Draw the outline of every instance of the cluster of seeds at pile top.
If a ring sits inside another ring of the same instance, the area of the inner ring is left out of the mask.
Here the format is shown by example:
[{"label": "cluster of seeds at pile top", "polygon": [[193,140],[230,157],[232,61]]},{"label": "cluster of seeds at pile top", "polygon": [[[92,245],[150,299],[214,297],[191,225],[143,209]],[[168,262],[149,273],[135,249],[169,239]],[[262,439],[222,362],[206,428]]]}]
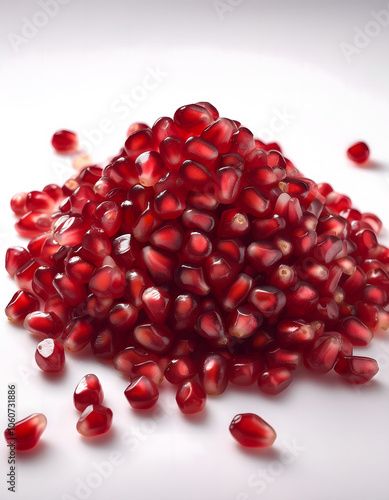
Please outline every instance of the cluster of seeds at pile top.
[{"label": "cluster of seeds at pile top", "polygon": [[[132,381],[125,394],[132,407],[151,408],[158,400],[158,386],[164,378],[177,386],[177,404],[184,413],[196,413],[205,406],[206,395],[221,395],[229,383],[246,386],[256,383],[261,391],[274,395],[285,389],[292,381],[293,373],[302,363],[309,369],[323,374],[333,370],[353,384],[368,382],[379,370],[375,359],[353,355],[353,346],[366,346],[377,331],[388,329],[389,249],[378,243],[376,235],[383,225],[375,215],[356,211],[348,197],[334,191],[328,183],[318,184],[302,175],[282,153],[277,143],[264,144],[237,121],[219,117],[218,111],[210,103],[203,102],[180,107],[172,118],[162,117],[151,127],[141,123],[132,124],[123,149],[102,169],[98,164],[85,167],[61,187],[51,184],[42,190],[16,194],[10,204],[19,219],[15,226],[20,235],[31,239],[26,248],[14,247],[7,250],[6,269],[20,287],[5,309],[10,321],[23,322],[26,329],[45,338],[35,357],[42,370],[55,371],[63,367],[63,352],[75,352],[90,348],[98,359],[109,362]],[[77,136],[63,130],[53,136],[52,145],[61,153],[77,150]]]}]

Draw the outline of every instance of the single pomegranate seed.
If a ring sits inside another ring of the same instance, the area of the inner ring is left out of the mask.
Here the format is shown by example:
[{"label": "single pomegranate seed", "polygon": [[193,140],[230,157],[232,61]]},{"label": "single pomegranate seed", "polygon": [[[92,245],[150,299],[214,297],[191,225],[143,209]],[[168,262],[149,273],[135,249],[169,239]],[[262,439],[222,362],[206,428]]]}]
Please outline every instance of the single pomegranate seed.
[{"label": "single pomegranate seed", "polygon": [[377,374],[379,369],[378,366],[377,361],[371,358],[358,356],[344,356],[339,358],[334,368],[336,372],[349,382],[353,384],[362,384],[369,381]]},{"label": "single pomegranate seed", "polygon": [[169,294],[162,288],[154,287],[149,287],[143,292],[142,297],[143,306],[150,320],[159,323],[164,323],[168,315],[171,303],[171,299]]},{"label": "single pomegranate seed", "polygon": [[15,275],[32,257],[29,251],[22,247],[17,246],[15,247],[11,247],[7,249],[5,259],[5,267],[9,275],[14,279]]},{"label": "single pomegranate seed", "polygon": [[55,204],[53,199],[50,195],[43,191],[32,191],[27,193],[26,200],[26,208],[28,212],[52,212]]},{"label": "single pomegranate seed", "polygon": [[113,267],[106,265],[96,270],[89,282],[89,288],[98,298],[110,298],[114,299],[122,297],[125,290],[126,283],[125,282],[125,273],[116,267]]},{"label": "single pomegranate seed", "polygon": [[288,289],[286,295],[286,308],[289,314],[295,317],[301,317],[308,313],[317,302],[319,298],[319,295],[317,290],[314,286],[307,282],[302,281],[298,281],[293,287]]},{"label": "single pomegranate seed", "polygon": [[208,168],[213,169],[219,154],[218,149],[211,143],[202,138],[192,136],[184,143],[182,155],[185,160],[193,160],[200,163]]},{"label": "single pomegranate seed", "polygon": [[136,378],[139,377],[144,376],[148,378],[152,381],[157,385],[159,385],[163,382],[164,374],[158,363],[152,360],[148,360],[141,363],[134,365],[132,369],[132,373]]},{"label": "single pomegranate seed", "polygon": [[270,348],[266,350],[266,361],[270,367],[284,367],[290,370],[294,370],[300,366],[301,362],[301,357],[300,353],[291,351],[290,350],[271,346]]},{"label": "single pomegranate seed", "polygon": [[277,337],[279,341],[282,346],[288,348],[292,348],[307,345],[314,339],[315,335],[315,330],[312,325],[306,323],[301,320],[282,320],[278,323],[277,330]]},{"label": "single pomegranate seed", "polygon": [[32,333],[43,335],[49,337],[53,339],[59,337],[62,333],[63,329],[63,325],[61,321],[55,313],[37,311],[33,311],[27,315],[24,321],[24,328]]},{"label": "single pomegranate seed", "polygon": [[154,382],[150,379],[145,376],[141,376],[134,379],[124,392],[125,396],[130,404],[134,409],[149,409],[155,406],[158,400],[159,394],[158,388]]},{"label": "single pomegranate seed", "polygon": [[93,374],[86,374],[80,381],[77,385],[73,395],[73,400],[75,408],[82,413],[89,405],[101,405],[103,401],[104,395],[100,382],[97,376]]},{"label": "single pomegranate seed", "polygon": [[228,334],[239,339],[250,337],[259,331],[259,329],[263,321],[262,315],[257,308],[249,305],[244,305],[238,307],[230,313],[227,319]]},{"label": "single pomegranate seed", "polygon": [[46,301],[52,296],[57,294],[57,292],[53,285],[53,280],[57,273],[56,269],[48,266],[40,266],[35,270],[32,283],[31,282],[32,289],[34,293]]},{"label": "single pomegranate seed", "polygon": [[90,342],[92,335],[93,331],[93,327],[89,319],[85,317],[79,317],[70,321],[66,326],[63,333],[62,337],[64,341],[64,347],[71,352],[76,352],[80,351],[86,347]]},{"label": "single pomegranate seed", "polygon": [[92,221],[94,226],[105,231],[106,234],[111,237],[120,229],[121,225],[121,212],[120,208],[116,202],[110,201],[106,201],[98,205],[95,210],[92,217]]},{"label": "single pomegranate seed", "polygon": [[207,295],[210,291],[210,287],[207,281],[205,276],[204,269],[200,266],[193,264],[185,263],[177,268],[175,275],[175,283],[182,288],[195,293],[203,296]]},{"label": "single pomegranate seed", "polygon": [[253,279],[249,276],[243,273],[239,273],[233,280],[221,295],[220,302],[222,306],[225,311],[230,311],[234,310],[242,303],[246,300],[253,286]]},{"label": "single pomegranate seed", "polygon": [[201,384],[206,394],[214,396],[220,395],[226,390],[228,383],[228,367],[226,358],[218,353],[214,352],[208,354],[201,359],[198,366],[198,371]]},{"label": "single pomegranate seed", "polygon": [[242,386],[248,386],[254,384],[260,374],[266,369],[263,360],[260,358],[256,358],[252,356],[244,355],[235,355],[230,359],[228,361],[228,376],[231,383]]},{"label": "single pomegranate seed", "polygon": [[183,383],[178,389],[176,396],[176,400],[179,407],[182,413],[187,414],[194,414],[200,412],[204,409],[206,402],[206,394],[202,388],[197,382],[193,380],[188,381]]},{"label": "single pomegranate seed", "polygon": [[188,135],[199,135],[213,120],[212,116],[207,109],[198,104],[192,104],[183,106],[176,111],[174,117],[174,121],[177,126],[184,131],[188,133]]},{"label": "single pomegranate seed", "polygon": [[361,141],[354,144],[348,148],[347,153],[348,158],[354,162],[360,164],[365,163],[369,158],[370,151],[366,143],[365,143]]},{"label": "single pomegranate seed", "polygon": [[259,287],[255,287],[250,293],[248,300],[251,304],[257,308],[263,316],[267,318],[271,317],[276,316],[281,312],[285,305],[286,301],[285,294],[279,289],[275,287],[268,285]]},{"label": "single pomegranate seed", "polygon": [[133,332],[134,339],[144,348],[153,353],[158,354],[165,354],[169,349],[173,340],[173,336],[169,328],[163,324],[153,323],[143,324],[137,325]]},{"label": "single pomegranate seed", "polygon": [[54,373],[62,371],[65,363],[65,357],[63,345],[59,342],[50,338],[48,338],[40,342],[37,347],[35,353],[35,360],[40,369],[46,372],[50,373]]},{"label": "single pomegranate seed", "polygon": [[232,435],[241,446],[253,448],[266,448],[272,446],[276,438],[276,434],[273,428],[261,418],[258,415],[250,413],[246,413],[242,414],[239,414],[234,417],[230,425],[229,429]]},{"label": "single pomegranate seed", "polygon": [[151,187],[155,185],[159,178],[168,172],[168,170],[161,157],[158,152],[152,151],[148,151],[141,154],[137,157],[135,161],[135,165],[139,178],[139,183],[144,186]]},{"label": "single pomegranate seed", "polygon": [[156,214],[164,220],[169,219],[175,219],[181,215],[185,208],[184,200],[178,195],[172,192],[166,190],[161,192],[155,197],[154,202],[154,209]]},{"label": "single pomegranate seed", "polygon": [[282,257],[282,252],[275,246],[271,243],[267,241],[257,241],[249,245],[247,249],[247,257],[249,261],[258,271],[262,271],[278,262]]},{"label": "single pomegranate seed", "polygon": [[51,142],[53,147],[58,153],[65,154],[75,153],[78,148],[78,140],[77,135],[73,132],[65,130],[58,130],[52,137]]},{"label": "single pomegranate seed", "polygon": [[291,383],[293,379],[292,372],[286,368],[282,367],[275,367],[269,369],[261,374],[258,380],[258,386],[261,391],[267,394],[274,395],[278,394],[285,390]]},{"label": "single pomegranate seed", "polygon": [[353,317],[343,318],[337,325],[337,330],[351,342],[355,346],[365,346],[369,344],[373,337],[373,333],[362,321],[357,318]]},{"label": "single pomegranate seed", "polygon": [[91,437],[103,434],[109,431],[111,427],[113,415],[112,410],[99,404],[91,404],[84,410],[79,419],[76,427],[78,432],[85,437]]},{"label": "single pomegranate seed", "polygon": [[15,293],[5,309],[5,313],[9,321],[14,322],[23,322],[27,315],[39,309],[39,302],[35,295],[27,291],[23,290],[20,290]]},{"label": "single pomegranate seed", "polygon": [[14,446],[17,451],[29,450],[37,445],[39,440],[47,425],[47,419],[43,414],[35,413],[15,423],[15,426],[11,428],[7,428],[4,433],[5,438],[8,444]]},{"label": "single pomegranate seed", "polygon": [[10,205],[12,211],[18,216],[22,216],[28,212],[26,205],[27,193],[22,192],[16,194],[11,198]]},{"label": "single pomegranate seed", "polygon": [[110,327],[115,331],[119,332],[124,331],[131,327],[136,321],[138,317],[138,310],[132,304],[126,303],[117,303],[110,309],[107,315],[107,320]]},{"label": "single pomegranate seed", "polygon": [[172,359],[169,363],[165,371],[165,377],[170,383],[175,384],[180,384],[189,380],[193,378],[197,373],[197,369],[195,364],[190,357],[184,355],[183,357]]},{"label": "single pomegranate seed", "polygon": [[124,146],[127,155],[130,160],[135,161],[139,155],[145,152],[149,151],[154,150],[155,146],[155,139],[150,128],[139,130],[131,134],[127,139]]},{"label": "single pomegranate seed", "polygon": [[316,372],[324,374],[330,371],[334,366],[339,354],[341,347],[340,343],[337,337],[330,334],[326,334],[317,339],[312,345],[310,345],[304,353],[304,362],[306,367]]},{"label": "single pomegranate seed", "polygon": [[215,146],[221,154],[227,153],[229,149],[230,145],[230,141],[233,133],[237,132],[237,127],[233,121],[225,118],[219,118],[205,129],[201,132],[201,137]]},{"label": "single pomegranate seed", "polygon": [[28,212],[24,215],[23,215],[19,221],[15,223],[15,228],[21,237],[32,238],[50,230],[51,223],[47,213],[40,212]]},{"label": "single pomegranate seed", "polygon": [[298,276],[296,270],[293,266],[289,266],[285,264],[281,264],[274,269],[271,275],[269,280],[270,284],[278,288],[283,289],[287,288],[296,284]]},{"label": "single pomegranate seed", "polygon": [[63,273],[58,273],[53,280],[53,285],[66,304],[72,306],[76,306],[83,301],[86,297],[86,289],[84,285],[80,285],[73,282],[68,276]]}]

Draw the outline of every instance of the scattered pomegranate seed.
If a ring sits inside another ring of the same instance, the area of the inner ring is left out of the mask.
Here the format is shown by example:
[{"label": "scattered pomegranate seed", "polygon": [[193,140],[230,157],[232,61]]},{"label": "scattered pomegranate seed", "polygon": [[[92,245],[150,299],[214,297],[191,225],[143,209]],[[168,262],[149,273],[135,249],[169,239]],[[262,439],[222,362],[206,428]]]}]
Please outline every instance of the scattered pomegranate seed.
[{"label": "scattered pomegranate seed", "polygon": [[36,446],[47,425],[47,419],[43,414],[35,413],[17,422],[13,428],[7,428],[4,433],[7,444],[14,444],[16,451],[21,451],[28,450]]},{"label": "scattered pomegranate seed", "polygon": [[[99,360],[110,363],[131,382],[125,393],[133,407],[152,407],[158,399],[158,388],[164,378],[178,386],[177,402],[184,414],[202,411],[207,395],[222,395],[229,383],[244,387],[256,383],[262,392],[274,395],[285,389],[292,380],[292,373],[304,364],[308,369],[323,374],[334,370],[352,383],[364,383],[375,375],[378,368],[374,360],[353,355],[353,346],[364,347],[372,341],[373,333],[389,329],[389,249],[377,242],[382,223],[378,216],[353,209],[351,199],[325,183],[318,184],[301,174],[276,143],[266,144],[235,120],[220,118],[217,110],[207,101],[179,107],[173,118],[161,117],[150,127],[140,121],[130,126],[123,148],[104,165],[78,164],[77,173],[60,187],[52,183],[39,190],[15,194],[10,205],[17,218],[15,227],[20,236],[29,238],[26,248],[12,247],[6,253],[5,269],[20,287],[5,309],[9,321],[23,322],[26,329],[43,338],[36,355],[38,365],[45,371],[61,369],[65,352],[89,352]],[[83,435],[94,435],[109,430],[113,412],[102,406],[102,389],[96,377],[88,374],[79,386],[80,410],[85,412],[77,426]],[[273,443],[276,434],[258,416],[240,416],[232,426],[240,441],[263,446]],[[59,153],[71,153],[78,149],[76,134],[61,130],[53,136],[52,144]],[[347,153],[356,163],[368,160],[368,147],[358,142]]]},{"label": "scattered pomegranate seed", "polygon": [[113,415],[112,410],[99,404],[91,404],[85,408],[78,421],[76,427],[78,432],[85,437],[92,437],[106,433],[111,428]]},{"label": "scattered pomegranate seed", "polygon": [[352,145],[347,151],[347,155],[349,159],[356,163],[361,164],[366,162],[369,158],[370,151],[366,143],[365,143],[361,141]]},{"label": "scattered pomegranate seed", "polygon": [[141,376],[134,379],[124,392],[125,396],[132,407],[136,409],[149,409],[155,406],[158,400],[159,394],[158,389],[156,385],[152,380],[145,376]]},{"label": "scattered pomegranate seed", "polygon": [[52,145],[57,152],[63,154],[67,154],[76,152],[78,148],[78,140],[77,135],[73,132],[65,130],[60,130],[53,134],[51,141]]},{"label": "scattered pomegranate seed", "polygon": [[39,368],[45,372],[52,373],[60,372],[63,368],[65,363],[65,359],[64,348],[62,344],[56,340],[50,338],[44,340],[39,343],[36,349],[35,355],[35,359],[37,364]]},{"label": "scattered pomegranate seed", "polygon": [[87,374],[81,379],[76,388],[74,392],[73,399],[75,408],[82,413],[89,405],[101,405],[103,401],[104,396],[102,387],[99,380],[96,375],[92,374]]},{"label": "scattered pomegranate seed", "polygon": [[232,435],[241,446],[253,448],[266,448],[272,446],[276,438],[276,434],[273,428],[261,418],[257,415],[252,413],[245,413],[243,414],[239,414],[234,417],[230,425],[229,429]]}]

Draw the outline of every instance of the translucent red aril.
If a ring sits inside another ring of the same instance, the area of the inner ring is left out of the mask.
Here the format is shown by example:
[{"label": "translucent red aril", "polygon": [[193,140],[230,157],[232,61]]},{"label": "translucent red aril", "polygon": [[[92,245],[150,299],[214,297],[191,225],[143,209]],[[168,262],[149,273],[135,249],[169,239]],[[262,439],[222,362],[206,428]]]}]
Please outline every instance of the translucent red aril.
[{"label": "translucent red aril", "polygon": [[95,210],[92,217],[92,222],[94,226],[105,231],[108,236],[113,236],[120,229],[121,225],[121,212],[120,208],[116,202],[110,201],[106,201],[98,205]]},{"label": "translucent red aril", "polygon": [[341,350],[341,346],[338,338],[330,333],[327,333],[319,338],[304,351],[304,363],[307,368],[316,372],[324,374],[328,372],[333,368]]},{"label": "translucent red aril", "polygon": [[276,395],[280,393],[286,389],[291,383],[293,379],[292,372],[286,368],[282,367],[273,367],[275,368],[270,368],[266,371],[262,373],[258,379],[258,386],[261,391],[267,394],[272,395]]},{"label": "translucent red aril", "polygon": [[230,140],[233,133],[237,131],[237,127],[235,123],[231,120],[224,118],[220,118],[210,125],[201,133],[201,137],[212,144],[217,147],[218,151],[222,154],[227,153],[229,149],[230,145]]},{"label": "translucent red aril", "polygon": [[145,289],[142,295],[142,300],[143,306],[150,320],[159,323],[164,323],[168,315],[171,303],[171,299],[169,294],[162,288],[158,287],[150,287]]},{"label": "translucent red aril", "polygon": [[149,238],[149,242],[153,245],[161,249],[173,252],[177,252],[181,249],[184,237],[184,231],[182,227],[175,222],[171,221],[163,224],[151,234]]},{"label": "translucent red aril", "polygon": [[372,331],[359,319],[355,317],[349,317],[341,320],[338,324],[336,328],[341,334],[345,337],[355,346],[365,346],[369,344],[373,337]]},{"label": "translucent red aril", "polygon": [[11,428],[7,428],[4,433],[5,438],[8,444],[15,447],[16,451],[23,451],[28,450],[34,447],[38,444],[39,440],[47,425],[47,420],[44,414],[39,413],[35,413],[15,423],[15,426]]},{"label": "translucent red aril", "polygon": [[149,409],[155,406],[158,400],[159,394],[158,388],[154,382],[150,379],[145,376],[141,376],[134,379],[124,392],[126,398],[130,404],[134,409]]},{"label": "translucent red aril", "polygon": [[211,186],[213,182],[212,175],[210,171],[207,167],[200,163],[193,160],[187,160],[182,163],[179,172],[180,176],[184,182],[186,187],[189,189],[201,190],[206,189],[208,185]]},{"label": "translucent red aril", "polygon": [[46,372],[51,373],[55,373],[60,372],[63,368],[65,363],[65,359],[64,348],[62,344],[56,340],[53,340],[51,337],[40,342],[37,347],[35,353],[35,360],[40,369]]},{"label": "translucent red aril", "polygon": [[248,413],[239,414],[234,417],[230,425],[229,429],[232,435],[241,446],[253,448],[266,448],[272,446],[277,436],[273,428],[266,422],[256,414]]},{"label": "translucent red aril", "polygon": [[72,306],[76,306],[83,301],[86,297],[86,290],[85,285],[75,284],[65,273],[58,273],[53,280],[53,285],[66,304]]},{"label": "translucent red aril", "polygon": [[267,318],[278,315],[284,307],[286,302],[285,294],[279,288],[268,285],[259,287],[255,287],[250,293],[248,300],[253,306],[257,308],[262,315]]},{"label": "translucent red aril", "polygon": [[25,319],[23,324],[24,328],[32,333],[46,336],[51,338],[55,338],[59,337],[62,333],[63,329],[63,325],[61,321],[55,313],[50,312],[34,311],[27,315]]},{"label": "translucent red aril", "polygon": [[31,259],[31,255],[29,251],[22,247],[18,246],[14,247],[7,248],[5,259],[5,267],[9,275],[14,278],[16,273]]},{"label": "translucent red aril", "polygon": [[348,148],[347,153],[348,158],[354,162],[360,164],[365,163],[369,158],[370,151],[366,143],[361,141],[355,143],[351,146]]},{"label": "translucent red aril", "polygon": [[125,275],[123,271],[117,267],[113,267],[106,265],[96,270],[89,282],[89,288],[98,298],[110,298],[114,299],[119,298],[123,295],[126,286],[125,279]]},{"label": "translucent red aril", "polygon": [[58,130],[52,137],[51,142],[53,147],[58,153],[65,154],[75,153],[78,148],[78,140],[77,135],[73,132],[66,130]]},{"label": "translucent red aril", "polygon": [[188,263],[184,263],[178,267],[175,276],[175,281],[177,285],[184,289],[195,293],[203,296],[208,295],[211,289],[205,276],[205,273],[203,267],[194,264]]},{"label": "translucent red aril", "polygon": [[248,386],[254,384],[260,374],[266,369],[263,361],[261,358],[247,355],[233,355],[228,361],[228,376],[231,383],[242,386]]},{"label": "translucent red aril", "polygon": [[246,300],[253,286],[254,281],[251,277],[243,273],[238,274],[224,291],[219,299],[222,306],[225,311],[231,311],[235,309],[242,303]]},{"label": "translucent red aril", "polygon": [[32,238],[42,233],[49,231],[51,227],[51,223],[48,214],[41,212],[34,212],[26,212],[15,224],[15,228],[18,233],[21,237]]},{"label": "translucent red aril", "polygon": [[269,280],[270,284],[278,288],[283,289],[287,288],[296,284],[298,277],[297,273],[294,267],[285,264],[281,264],[274,269],[271,275]]},{"label": "translucent red aril", "polygon": [[282,253],[276,246],[271,243],[267,241],[257,241],[249,245],[247,249],[247,258],[252,265],[260,272],[270,267],[277,262],[282,258]]},{"label": "translucent red aril", "polygon": [[82,413],[89,405],[101,405],[103,401],[104,395],[100,382],[97,376],[93,374],[87,374],[81,379],[76,388],[73,395],[73,400],[75,408]]},{"label": "translucent red aril", "polygon": [[287,290],[286,297],[286,308],[289,314],[293,317],[302,317],[309,312],[319,299],[319,295],[318,291],[314,286],[307,282],[302,281],[298,281],[295,285]]},{"label": "translucent red aril", "polygon": [[137,157],[135,161],[135,165],[139,178],[139,183],[146,187],[151,187],[155,185],[159,178],[168,172],[168,170],[159,153],[153,151],[149,151],[141,154]]},{"label": "translucent red aril", "polygon": [[227,319],[227,324],[228,332],[230,335],[239,339],[243,339],[254,335],[259,329],[262,324],[263,320],[262,314],[254,306],[248,305],[244,305],[238,307],[230,313]]},{"label": "translucent red aril", "polygon": [[10,206],[13,212],[18,216],[22,216],[27,213],[26,201],[27,197],[27,193],[22,192],[16,194],[12,197],[10,202]]},{"label": "translucent red aril", "polygon": [[134,339],[145,349],[156,354],[165,354],[169,349],[173,340],[173,335],[169,328],[165,324],[151,323],[141,324],[137,325],[133,332]]},{"label": "translucent red aril", "polygon": [[298,352],[290,351],[289,349],[285,349],[277,347],[270,346],[270,348],[266,349],[266,360],[270,367],[284,367],[290,370],[294,370],[300,366],[301,362],[301,354]]},{"label": "translucent red aril", "polygon": [[231,166],[232,167],[227,166],[219,169],[216,175],[215,194],[216,198],[220,203],[227,204],[231,204],[235,202],[239,195],[241,189],[242,181],[242,172],[241,170]]},{"label": "translucent red aril", "polygon": [[377,361],[371,358],[358,356],[344,356],[339,358],[334,368],[336,372],[349,382],[353,384],[363,384],[369,381],[377,374],[379,369],[378,366]]},{"label": "translucent red aril", "polygon": [[32,191],[27,193],[26,200],[26,206],[27,212],[50,212],[53,210],[55,203],[53,199],[50,195],[43,191]]},{"label": "translucent red aril", "polygon": [[222,355],[216,352],[211,352],[204,356],[198,363],[198,372],[201,384],[206,394],[214,396],[220,395],[226,390],[228,383],[228,367],[226,358]]},{"label": "translucent red aril", "polygon": [[155,140],[152,133],[151,129],[147,128],[132,133],[127,139],[124,146],[126,153],[130,160],[135,161],[139,155],[150,150],[154,150],[155,146]]},{"label": "translucent red aril", "polygon": [[109,311],[107,315],[107,320],[111,328],[115,331],[120,332],[126,330],[132,326],[136,321],[138,317],[138,311],[136,307],[131,304],[127,303],[116,303]]},{"label": "translucent red aril", "polygon": [[170,253],[154,248],[151,246],[145,246],[140,253],[140,260],[142,268],[149,273],[153,281],[157,284],[163,284],[172,280],[176,266],[176,257]]},{"label": "translucent red aril", "polygon": [[5,313],[9,321],[14,322],[23,322],[27,315],[39,309],[39,301],[35,295],[27,291],[23,290],[20,290],[15,293],[5,309]]},{"label": "translucent red aril", "polygon": [[185,204],[183,198],[177,194],[166,190],[161,192],[155,197],[153,206],[156,214],[164,220],[169,219],[175,219],[181,215],[185,208]]},{"label": "translucent red aril", "polygon": [[195,364],[190,357],[184,356],[179,358],[175,358],[170,361],[165,371],[165,377],[170,383],[175,384],[180,384],[195,377],[197,373],[197,369]]},{"label": "translucent red aril", "polygon": [[106,433],[111,428],[113,415],[112,410],[104,406],[97,404],[90,405],[84,410],[79,419],[76,426],[78,432],[85,437],[92,437]]},{"label": "translucent red aril", "polygon": [[311,324],[308,324],[301,320],[281,320],[277,327],[277,337],[280,343],[283,347],[290,348],[302,346],[309,344],[313,340],[315,336],[315,330]]},{"label": "translucent red aril", "polygon": [[176,399],[178,406],[182,413],[187,414],[194,414],[200,412],[204,409],[206,402],[206,394],[200,385],[194,380],[190,380],[184,383],[177,389]]},{"label": "translucent red aril", "polygon": [[66,326],[62,335],[64,347],[71,352],[78,352],[85,348],[90,342],[92,337],[93,330],[93,326],[89,318],[85,317],[78,317],[71,320]]},{"label": "translucent red aril", "polygon": [[182,222],[187,228],[192,229],[198,229],[208,233],[212,231],[215,228],[216,220],[214,216],[207,212],[195,209],[187,208],[182,215]]},{"label": "translucent red aril", "polygon": [[174,117],[174,121],[177,126],[182,129],[190,135],[199,135],[207,126],[211,124],[213,120],[212,116],[207,109],[198,104],[192,104],[190,105],[182,106],[175,112]]},{"label": "translucent red aril", "polygon": [[191,136],[185,143],[183,147],[182,155],[185,160],[193,160],[199,162],[208,168],[212,169],[215,164],[219,154],[218,149],[211,143],[202,138]]},{"label": "translucent red aril", "polygon": [[218,237],[240,237],[248,233],[250,229],[250,225],[249,220],[246,214],[242,211],[238,209],[230,209],[222,212],[222,213],[218,227]]},{"label": "translucent red aril", "polygon": [[136,379],[138,377],[144,376],[148,378],[153,381],[156,385],[160,385],[162,382],[164,377],[164,373],[158,363],[152,360],[148,360],[137,364],[132,367],[132,373]]},{"label": "translucent red aril", "polygon": [[199,302],[193,294],[188,293],[186,294],[181,294],[176,297],[172,305],[172,322],[174,329],[179,331],[188,329],[193,328],[199,314]]}]

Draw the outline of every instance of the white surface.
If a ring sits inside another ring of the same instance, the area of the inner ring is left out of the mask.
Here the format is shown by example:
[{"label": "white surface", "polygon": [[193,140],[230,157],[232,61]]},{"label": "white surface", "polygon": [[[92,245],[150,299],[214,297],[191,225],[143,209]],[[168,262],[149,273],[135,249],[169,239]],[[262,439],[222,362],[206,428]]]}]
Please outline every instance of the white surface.
[{"label": "white surface", "polygon": [[[336,189],[350,195],[359,209],[376,212],[389,229],[387,197],[389,187],[388,116],[389,69],[387,62],[389,27],[382,27],[347,63],[339,44],[353,42],[356,27],[364,29],[373,18],[370,10],[388,9],[388,2],[372,1],[345,2],[223,1],[229,8],[220,19],[211,0],[191,1],[70,1],[16,53],[7,37],[11,31],[20,35],[24,17],[31,20],[40,8],[37,2],[2,0],[1,31],[2,88],[1,101],[2,175],[0,205],[2,215],[0,225],[2,254],[8,246],[18,243],[8,202],[14,192],[42,188],[46,183],[64,181],[71,172],[64,160],[53,155],[49,143],[52,132],[62,127],[78,131],[82,139],[104,119],[111,120],[111,129],[91,151],[95,160],[102,160],[120,147],[129,124],[136,120],[152,122],[161,115],[171,115],[179,105],[207,99],[217,106],[222,115],[238,119],[260,137],[278,113],[287,112],[287,124],[272,131],[286,153],[305,174],[315,180],[331,182]],[[17,409],[19,419],[33,412],[44,412],[49,422],[39,447],[17,459],[17,499],[30,500],[130,498],[137,499],[236,500],[277,499],[387,499],[388,430],[389,338],[375,339],[365,353],[379,359],[381,370],[374,383],[359,389],[336,383],[335,377],[300,377],[285,394],[271,400],[254,390],[232,389],[218,399],[209,399],[204,415],[187,419],[176,409],[173,391],[167,386],[159,406],[167,416],[164,420],[152,412],[145,415],[132,411],[122,395],[127,383],[113,369],[85,359],[69,357],[64,375],[52,380],[38,371],[33,362],[35,340],[27,333],[3,321],[0,339],[0,426],[6,427],[6,384],[17,383]],[[82,375],[96,372],[105,388],[106,403],[115,412],[111,435],[97,440],[82,440],[75,430],[78,415],[72,404],[72,391]],[[257,412],[277,430],[278,438],[272,450],[253,453],[240,449],[229,435],[228,426],[236,412]],[[345,159],[345,150],[356,139],[365,139],[371,147],[375,168],[356,168]],[[0,498],[12,498],[6,488],[7,452],[4,446],[0,454]],[[158,67],[165,74],[152,90],[138,90],[149,70]],[[17,287],[1,270],[1,303],[5,305]],[[107,469],[106,476],[96,475],[95,465],[113,458],[112,453],[120,453],[120,464]],[[131,109],[119,107],[124,93],[143,96]],[[91,490],[76,490],[85,480],[94,483]],[[299,448],[294,455],[289,449],[297,444]],[[388,245],[387,231],[380,239]]]}]

